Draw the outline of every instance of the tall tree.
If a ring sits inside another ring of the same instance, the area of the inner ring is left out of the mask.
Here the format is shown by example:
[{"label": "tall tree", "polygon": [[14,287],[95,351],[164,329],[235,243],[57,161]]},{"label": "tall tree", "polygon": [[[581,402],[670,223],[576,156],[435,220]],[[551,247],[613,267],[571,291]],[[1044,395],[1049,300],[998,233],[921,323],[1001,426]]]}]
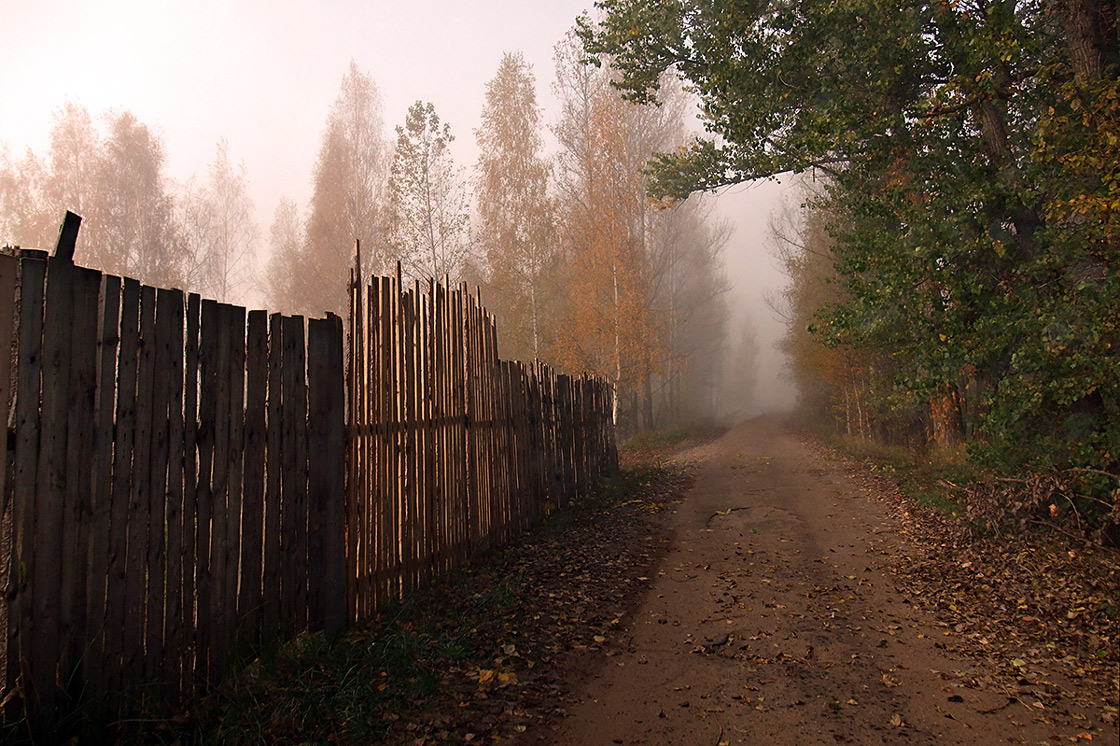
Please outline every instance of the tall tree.
[{"label": "tall tree", "polygon": [[352,63],[342,81],[339,94],[331,108],[314,172],[314,188],[307,219],[305,243],[298,270],[307,280],[299,311],[316,316],[327,310],[344,315],[347,302],[346,289],[356,239],[363,244],[364,273],[385,269],[384,247],[386,235],[386,188],[390,159],[389,148],[384,136],[380,94],[372,79]]},{"label": "tall tree", "polygon": [[183,286],[187,270],[186,255],[175,221],[174,202],[164,170],[164,151],[161,139],[130,112],[126,111],[109,117],[107,137],[102,144],[96,166],[95,189],[82,230],[87,233],[84,247],[79,247],[79,261],[108,272],[128,275],[154,285]]},{"label": "tall tree", "polygon": [[727,284],[723,261],[723,248],[732,234],[730,225],[713,217],[711,204],[698,194],[667,209],[652,212],[649,270],[652,281],[652,304],[664,316],[665,344],[661,349],[662,356],[646,380],[643,395],[647,422],[652,427],[687,422],[692,419],[713,419],[721,415],[724,370],[733,375],[735,360],[726,360]]},{"label": "tall tree", "polygon": [[303,293],[303,278],[299,271],[303,236],[303,228],[298,208],[294,201],[285,197],[278,202],[269,233],[270,257],[266,268],[265,283],[265,294],[271,308],[287,313],[298,307]]},{"label": "tall tree", "polygon": [[670,358],[667,321],[671,304],[663,295],[669,290],[665,274],[673,264],[669,259],[684,247],[672,241],[673,214],[654,209],[647,192],[646,164],[656,151],[681,143],[686,100],[680,88],[674,86],[668,105],[659,108],[625,101],[611,83],[615,73],[608,67],[598,70],[585,64],[573,35],[557,46],[557,90],[563,110],[555,131],[562,145],[558,173],[562,206],[562,232],[568,283],[568,322],[559,341],[565,365],[592,370],[613,380],[618,392],[615,405],[626,407],[628,427],[653,427],[655,417],[654,382]]},{"label": "tall tree", "polygon": [[441,278],[446,275],[454,282],[458,280],[469,248],[469,201],[464,182],[453,161],[449,146],[454,138],[447,123],[441,123],[432,103],[417,102],[408,110],[405,125],[396,127],[397,139],[389,180],[389,197],[392,234],[391,244],[410,274],[418,278]]},{"label": "tall tree", "polygon": [[49,249],[57,236],[58,216],[52,218],[49,200],[45,192],[46,167],[29,149],[22,159],[14,160],[6,147],[0,154],[0,245],[8,245]]},{"label": "tall tree", "polygon": [[81,105],[68,103],[55,113],[50,139],[49,168],[46,191],[51,210],[60,216],[67,210],[84,215],[93,198],[100,143],[98,135],[88,111]]},{"label": "tall tree", "polygon": [[[50,249],[57,237],[58,226],[65,211],[70,210],[88,218],[95,194],[101,143],[88,111],[80,105],[69,103],[54,112],[50,138],[50,148],[44,161],[29,150],[21,160],[13,162],[7,152],[0,153],[0,225],[6,226],[3,239],[11,243]],[[79,248],[87,242],[88,230],[79,234]]]},{"label": "tall tree", "polygon": [[479,240],[489,270],[488,303],[503,329],[503,339],[512,344],[508,356],[523,359],[542,358],[546,339],[553,336],[546,328],[549,304],[549,275],[555,260],[554,205],[547,191],[551,168],[542,153],[541,112],[536,99],[534,75],[520,52],[504,54],[494,78],[488,82],[480,126],[475,133],[480,153],[478,164],[478,213],[480,220]]},{"label": "tall tree", "polygon": [[564,113],[573,119],[562,118],[557,131],[570,135],[570,139],[562,137],[561,180],[565,187],[564,226],[568,315],[559,340],[561,361],[567,368],[587,370],[613,381],[616,391],[614,416],[617,423],[624,398],[632,415],[636,414],[636,391],[649,361],[644,346],[659,339],[654,325],[659,321],[645,302],[649,295],[642,272],[643,250],[638,231],[641,174],[632,169],[627,146],[627,104],[607,85],[606,72],[596,81],[585,78],[585,68],[575,55],[566,53],[570,46],[562,43],[557,54],[557,88],[590,98],[563,102]]},{"label": "tall tree", "polygon": [[208,178],[203,187],[197,187],[190,181],[182,191],[179,202],[180,223],[192,262],[191,286],[204,294],[224,302],[243,297],[249,288],[258,230],[253,214],[254,208],[248,193],[248,185],[244,164],[235,165],[230,162],[227,143],[223,140],[218,143],[216,155],[208,170]]}]

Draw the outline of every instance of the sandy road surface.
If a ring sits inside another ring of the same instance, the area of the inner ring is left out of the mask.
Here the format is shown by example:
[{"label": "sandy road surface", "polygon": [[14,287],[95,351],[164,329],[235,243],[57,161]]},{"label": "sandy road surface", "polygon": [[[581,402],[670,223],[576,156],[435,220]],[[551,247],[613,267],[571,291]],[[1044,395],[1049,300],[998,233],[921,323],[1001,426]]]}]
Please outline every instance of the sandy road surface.
[{"label": "sandy road surface", "polygon": [[1009,704],[1006,692],[961,685],[977,662],[953,658],[939,643],[945,632],[895,592],[888,561],[892,554],[907,550],[905,536],[882,503],[869,498],[838,464],[825,462],[774,420],[758,419],[739,425],[717,441],[697,450],[702,463],[696,484],[669,519],[675,537],[642,605],[607,641],[607,654],[575,688],[567,719],[526,739],[532,743],[599,744],[923,744],[1076,742],[1076,731],[1059,733],[1035,718],[1026,703]]}]

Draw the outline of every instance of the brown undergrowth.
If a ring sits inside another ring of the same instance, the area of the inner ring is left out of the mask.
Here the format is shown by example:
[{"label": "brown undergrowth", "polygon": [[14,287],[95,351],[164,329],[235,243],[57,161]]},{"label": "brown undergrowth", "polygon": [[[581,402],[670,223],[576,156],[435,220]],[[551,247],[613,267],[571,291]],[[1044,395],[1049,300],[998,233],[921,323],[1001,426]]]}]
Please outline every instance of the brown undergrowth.
[{"label": "brown undergrowth", "polygon": [[1007,694],[1006,706],[1025,708],[1048,719],[1073,725],[1095,718],[1116,725],[1120,698],[1120,553],[1093,542],[1037,526],[1022,525],[1015,532],[998,532],[968,521],[968,512],[953,504],[953,489],[947,485],[940,502],[914,498],[910,490],[900,489],[897,475],[869,469],[867,461],[851,461],[849,471],[889,506],[906,528],[909,549],[891,560],[899,590],[908,601],[932,615],[947,634],[943,647],[973,659],[987,661],[991,682],[972,681],[973,671],[957,671],[952,676],[963,686],[990,684]]}]

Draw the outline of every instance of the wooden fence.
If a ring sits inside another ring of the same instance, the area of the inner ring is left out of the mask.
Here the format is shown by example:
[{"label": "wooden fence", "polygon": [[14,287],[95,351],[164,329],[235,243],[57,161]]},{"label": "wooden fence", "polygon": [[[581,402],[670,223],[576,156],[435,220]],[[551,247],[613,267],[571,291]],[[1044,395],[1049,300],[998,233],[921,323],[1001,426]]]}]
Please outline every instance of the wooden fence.
[{"label": "wooden fence", "polygon": [[9,417],[6,457],[0,476],[0,672],[0,699],[26,716],[40,743],[76,727],[95,728],[139,706],[180,703],[198,694],[232,665],[305,630],[341,631],[431,576],[522,531],[551,504],[562,505],[615,462],[609,386],[593,380],[554,376],[543,367],[498,361],[494,323],[473,295],[433,284],[401,291],[399,280],[383,278],[353,292],[348,370],[344,368],[343,322],[335,316],[308,320],[246,309],[87,270],[37,252],[0,255],[0,348],[11,350],[11,365],[0,365],[0,399]]},{"label": "wooden fence", "polygon": [[382,277],[352,291],[350,369],[347,547],[350,615],[359,619],[476,552],[505,542],[531,525],[550,506],[565,506],[577,492],[586,491],[601,472],[616,467],[609,385],[597,379],[554,375],[544,366],[498,360],[495,321],[464,287],[453,290],[434,282],[402,289],[400,279]]}]

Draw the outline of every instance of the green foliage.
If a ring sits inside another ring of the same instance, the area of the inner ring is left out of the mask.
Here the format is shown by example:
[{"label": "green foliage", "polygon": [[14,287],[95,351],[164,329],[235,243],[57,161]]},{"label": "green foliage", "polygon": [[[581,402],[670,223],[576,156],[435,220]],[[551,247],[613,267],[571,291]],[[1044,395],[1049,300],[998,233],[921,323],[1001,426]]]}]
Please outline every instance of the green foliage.
[{"label": "green foliage", "polygon": [[861,437],[829,438],[830,444],[849,457],[861,462],[871,473],[880,475],[896,484],[900,490],[920,504],[949,516],[961,516],[964,512],[954,485],[966,483],[977,477],[979,472],[968,463],[966,455],[960,449],[944,448],[933,448],[923,451],[897,446],[889,446]]},{"label": "green foliage", "polygon": [[638,102],[655,99],[661,71],[675,68],[699,93],[707,129],[723,140],[699,139],[684,153],[661,156],[654,167],[660,192],[679,197],[697,188],[711,188],[786,171],[800,171],[815,165],[830,169],[892,127],[905,124],[899,102],[916,99],[916,90],[928,77],[945,73],[932,53],[933,41],[926,32],[931,21],[929,9],[875,1],[835,3],[824,0],[775,4],[718,0],[668,3],[633,0],[607,0],[596,4],[606,13],[599,27],[581,20],[580,34],[590,55],[610,55],[612,65],[621,71],[620,87]]},{"label": "green foliage", "polygon": [[590,56],[607,56],[622,72],[620,86],[639,101],[655,97],[660,72],[674,68],[698,93],[709,136],[655,161],[653,191],[672,196],[783,172],[814,168],[827,174],[828,188],[811,206],[827,228],[836,291],[818,299],[813,327],[816,338],[838,352],[816,361],[860,414],[860,430],[916,434],[937,440],[967,439],[974,459],[1004,472],[1073,467],[1120,471],[1120,235],[1120,92],[1115,21],[1092,3],[916,3],[905,6],[872,0],[772,3],[706,0],[697,3],[603,0],[601,23],[581,22],[581,37]]},{"label": "green foliage", "polygon": [[624,449],[639,451],[678,444],[689,438],[692,432],[688,429],[681,427],[675,427],[632,436],[623,445]]}]

